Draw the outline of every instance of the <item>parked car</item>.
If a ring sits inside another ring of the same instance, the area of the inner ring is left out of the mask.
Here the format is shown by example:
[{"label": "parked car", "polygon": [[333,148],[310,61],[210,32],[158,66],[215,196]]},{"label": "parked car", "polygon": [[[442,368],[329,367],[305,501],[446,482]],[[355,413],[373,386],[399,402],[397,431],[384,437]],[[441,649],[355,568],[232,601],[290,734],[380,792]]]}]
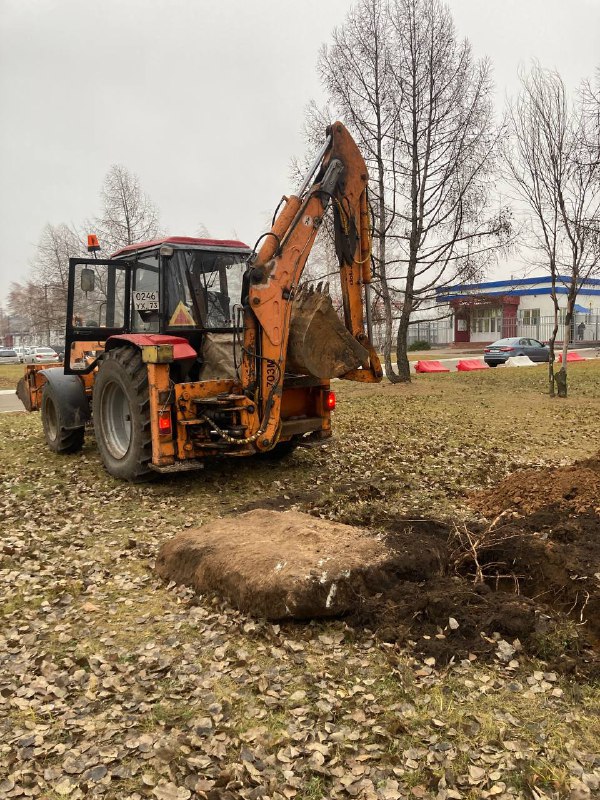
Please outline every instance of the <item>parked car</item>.
[{"label": "parked car", "polygon": [[28,349],[23,358],[23,363],[38,364],[54,362],[58,364],[61,360],[60,356],[50,347],[36,347],[28,348]]},{"label": "parked car", "polygon": [[20,345],[21,346],[16,346],[12,348],[17,354],[20,363],[23,363],[23,359],[26,352],[28,348]]},{"label": "parked car", "polygon": [[62,362],[64,359],[65,348],[64,345],[57,344],[55,345],[50,345],[51,349],[55,351],[59,356]]},{"label": "parked car", "polygon": [[13,349],[0,348],[0,364],[14,364],[21,363],[17,352]]},{"label": "parked car", "polygon": [[549,347],[535,339],[519,337],[499,339],[484,349],[484,359],[485,363],[492,367],[505,363],[509,357],[520,356],[528,356],[532,362],[549,362]]}]

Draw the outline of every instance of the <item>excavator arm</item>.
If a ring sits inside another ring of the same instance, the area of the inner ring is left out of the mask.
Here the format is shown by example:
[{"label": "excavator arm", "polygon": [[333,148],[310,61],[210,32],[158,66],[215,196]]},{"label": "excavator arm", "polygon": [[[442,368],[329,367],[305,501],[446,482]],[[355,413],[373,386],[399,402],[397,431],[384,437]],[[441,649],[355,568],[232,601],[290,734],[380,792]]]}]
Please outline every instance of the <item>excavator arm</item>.
[{"label": "excavator arm", "polygon": [[[261,423],[252,436],[259,450],[269,450],[277,440],[280,423],[280,411],[294,303],[303,304],[300,287],[302,273],[329,206],[333,207],[336,249],[339,263],[345,327],[349,335],[324,367],[326,371],[333,370],[335,376],[355,381],[378,382],[382,376],[381,365],[372,345],[369,321],[368,287],[371,280],[371,241],[367,195],[368,171],[357,145],[342,123],[336,122],[327,129],[325,143],[297,194],[287,197],[269,232],[264,234],[262,246],[251,262],[244,309],[243,357],[240,376],[245,391],[258,399]],[[327,361],[326,350],[323,346],[323,358]]]}]

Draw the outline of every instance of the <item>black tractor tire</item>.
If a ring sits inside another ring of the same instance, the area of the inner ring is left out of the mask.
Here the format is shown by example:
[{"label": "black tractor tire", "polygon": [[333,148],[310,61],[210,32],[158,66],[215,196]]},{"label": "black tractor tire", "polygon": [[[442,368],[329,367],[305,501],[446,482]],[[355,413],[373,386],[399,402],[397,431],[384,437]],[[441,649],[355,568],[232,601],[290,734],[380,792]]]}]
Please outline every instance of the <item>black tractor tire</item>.
[{"label": "black tractor tire", "polygon": [[42,391],[41,414],[42,424],[47,445],[52,452],[59,454],[71,454],[81,450],[84,443],[84,427],[64,429],[60,402],[55,391],[50,383],[46,383]]},{"label": "black tractor tire", "polygon": [[146,364],[142,360],[140,351],[134,347],[124,346],[108,351],[101,362],[94,385],[92,402],[95,437],[102,460],[108,472],[115,477],[134,482],[148,480],[153,474],[149,465],[152,457],[152,444],[148,376]]}]

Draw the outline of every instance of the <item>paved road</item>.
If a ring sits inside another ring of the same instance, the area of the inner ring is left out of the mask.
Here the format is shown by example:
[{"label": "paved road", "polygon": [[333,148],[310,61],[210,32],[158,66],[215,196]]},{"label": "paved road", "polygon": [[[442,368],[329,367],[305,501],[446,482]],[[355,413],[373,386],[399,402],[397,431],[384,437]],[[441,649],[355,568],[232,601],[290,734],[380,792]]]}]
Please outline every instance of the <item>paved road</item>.
[{"label": "paved road", "polygon": [[24,407],[20,400],[17,397],[14,390],[0,390],[0,413],[6,413],[18,411],[25,411]]}]

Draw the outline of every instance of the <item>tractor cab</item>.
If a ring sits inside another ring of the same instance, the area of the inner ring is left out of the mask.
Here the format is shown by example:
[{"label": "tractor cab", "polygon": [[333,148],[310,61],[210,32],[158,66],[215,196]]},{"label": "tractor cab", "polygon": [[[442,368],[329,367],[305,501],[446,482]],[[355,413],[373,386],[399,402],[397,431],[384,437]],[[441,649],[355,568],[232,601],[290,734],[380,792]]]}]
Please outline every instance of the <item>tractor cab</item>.
[{"label": "tractor cab", "polygon": [[[165,335],[185,339],[200,357],[196,364],[186,364],[191,380],[210,377],[229,377],[233,367],[235,340],[241,329],[242,284],[250,249],[240,241],[171,237],[127,246],[107,260],[92,258],[71,258],[66,335],[65,372],[82,374],[94,368],[96,354],[110,337],[144,337],[145,344],[159,343]],[[217,346],[219,364],[211,364],[211,356]],[[212,376],[217,367],[220,374]]]}]

